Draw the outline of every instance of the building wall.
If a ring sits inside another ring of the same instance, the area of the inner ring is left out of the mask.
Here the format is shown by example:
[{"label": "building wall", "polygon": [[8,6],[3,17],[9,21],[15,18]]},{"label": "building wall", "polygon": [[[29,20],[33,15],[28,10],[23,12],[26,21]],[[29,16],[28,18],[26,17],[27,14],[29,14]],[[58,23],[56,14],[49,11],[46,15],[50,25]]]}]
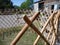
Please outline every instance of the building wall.
[{"label": "building wall", "polygon": [[60,1],[60,0],[44,0],[46,4],[47,3],[48,3],[56,1]]},{"label": "building wall", "polygon": [[55,10],[59,9],[60,5],[60,0],[59,2],[55,1],[54,2],[44,3],[44,6],[45,8],[48,7],[48,9],[51,9],[52,5],[54,5],[54,10]]},{"label": "building wall", "polygon": [[34,6],[34,12],[38,12],[39,8],[38,3],[35,3]]}]

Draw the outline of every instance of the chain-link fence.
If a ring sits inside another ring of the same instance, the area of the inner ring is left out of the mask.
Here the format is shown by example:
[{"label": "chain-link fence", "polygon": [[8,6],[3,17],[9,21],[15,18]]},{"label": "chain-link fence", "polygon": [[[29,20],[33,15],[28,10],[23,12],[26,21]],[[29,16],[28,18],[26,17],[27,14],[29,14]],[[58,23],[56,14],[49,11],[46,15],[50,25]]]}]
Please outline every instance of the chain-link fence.
[{"label": "chain-link fence", "polygon": [[0,9],[0,15],[6,15],[18,13],[19,14],[28,14],[32,12],[34,10],[28,9],[30,10],[26,9],[28,10],[22,9]]},{"label": "chain-link fence", "polygon": [[[16,14],[14,15],[0,15],[0,35],[4,40],[4,35],[8,35],[7,36],[14,32],[20,31],[22,27],[25,23],[23,19],[23,16],[26,14],[18,14],[20,15]],[[29,18],[31,15],[28,15]]]}]

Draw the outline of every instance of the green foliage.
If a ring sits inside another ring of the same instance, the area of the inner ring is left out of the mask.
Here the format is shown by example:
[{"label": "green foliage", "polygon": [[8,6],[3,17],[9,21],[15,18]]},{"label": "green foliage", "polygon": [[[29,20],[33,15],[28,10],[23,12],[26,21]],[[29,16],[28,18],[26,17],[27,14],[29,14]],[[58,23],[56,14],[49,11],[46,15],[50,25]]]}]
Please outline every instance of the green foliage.
[{"label": "green foliage", "polygon": [[[33,43],[35,40],[37,36],[37,34],[33,31],[32,30],[30,27],[24,34],[21,39],[20,39],[16,45],[33,45]],[[19,31],[14,33],[15,32],[11,32],[13,34],[9,35],[10,32],[7,33],[3,33],[6,34],[4,36],[4,40],[3,40],[1,35],[0,37],[0,45],[10,45],[10,44],[12,41],[16,36],[19,32],[20,30]],[[42,39],[40,39],[37,45],[43,45],[44,41],[43,43]],[[8,36],[7,37],[7,35],[8,35]]]},{"label": "green foliage", "polygon": [[13,2],[12,4],[11,0],[0,0],[0,9],[9,8],[13,8]]},{"label": "green foliage", "polygon": [[23,2],[21,5],[20,9],[22,9],[26,8],[26,2]]},{"label": "green foliage", "polygon": [[3,34],[5,32],[12,32],[21,30],[22,26],[16,26],[18,27],[14,27],[6,28],[0,28],[0,35],[2,33]]},{"label": "green foliage", "polygon": [[33,0],[27,0],[21,4],[20,9],[30,9],[30,7],[33,3]]}]

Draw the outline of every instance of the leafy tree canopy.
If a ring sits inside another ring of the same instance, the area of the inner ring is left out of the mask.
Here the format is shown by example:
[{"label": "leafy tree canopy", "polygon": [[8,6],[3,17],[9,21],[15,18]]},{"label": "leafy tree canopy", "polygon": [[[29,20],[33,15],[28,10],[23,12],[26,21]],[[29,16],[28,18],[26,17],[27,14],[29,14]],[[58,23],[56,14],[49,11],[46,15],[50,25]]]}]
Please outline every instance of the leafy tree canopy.
[{"label": "leafy tree canopy", "polygon": [[13,8],[13,2],[12,4],[11,0],[0,0],[0,9],[9,8]]},{"label": "leafy tree canopy", "polygon": [[33,3],[33,0],[27,0],[21,4],[20,9],[30,9],[30,7]]}]

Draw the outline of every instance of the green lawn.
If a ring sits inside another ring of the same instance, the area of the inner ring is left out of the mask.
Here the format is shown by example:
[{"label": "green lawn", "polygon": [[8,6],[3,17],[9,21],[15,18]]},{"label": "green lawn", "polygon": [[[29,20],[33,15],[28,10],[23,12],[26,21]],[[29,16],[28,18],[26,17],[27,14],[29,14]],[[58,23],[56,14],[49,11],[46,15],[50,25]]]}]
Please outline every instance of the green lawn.
[{"label": "green lawn", "polygon": [[[31,30],[33,29],[28,29],[28,31],[26,31],[26,32],[22,37],[17,44],[18,45],[33,45],[34,40],[36,39],[37,35],[34,31]],[[12,34],[7,36],[8,35],[5,35],[3,40],[2,37],[0,37],[0,45],[10,45],[10,44],[12,41],[16,36],[18,32],[13,33],[12,31]],[[38,43],[38,45],[43,45],[43,41],[41,39]]]}]

